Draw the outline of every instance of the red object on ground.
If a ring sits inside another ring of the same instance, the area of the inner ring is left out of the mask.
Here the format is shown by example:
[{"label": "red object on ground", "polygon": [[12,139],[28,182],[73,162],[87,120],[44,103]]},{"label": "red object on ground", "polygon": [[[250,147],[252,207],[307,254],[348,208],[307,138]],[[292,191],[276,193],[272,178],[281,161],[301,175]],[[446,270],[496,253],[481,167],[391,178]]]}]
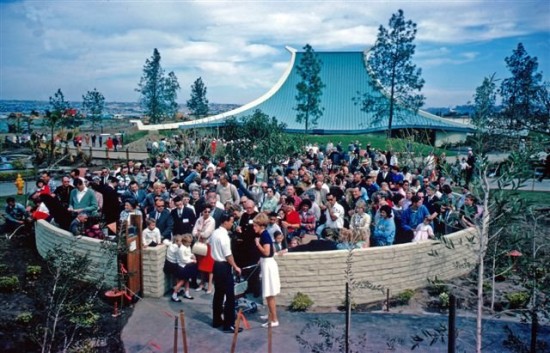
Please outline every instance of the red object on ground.
[{"label": "red object on ground", "polygon": [[514,250],[510,251],[507,255],[507,256],[514,257],[518,257],[522,256],[522,253],[517,250]]}]

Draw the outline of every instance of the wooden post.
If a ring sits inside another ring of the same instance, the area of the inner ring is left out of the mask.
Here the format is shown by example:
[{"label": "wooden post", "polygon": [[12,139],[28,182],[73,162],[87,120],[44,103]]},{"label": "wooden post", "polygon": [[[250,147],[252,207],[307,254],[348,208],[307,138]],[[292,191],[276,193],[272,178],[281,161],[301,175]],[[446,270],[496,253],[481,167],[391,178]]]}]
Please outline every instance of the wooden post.
[{"label": "wooden post", "polygon": [[183,310],[180,310],[180,320],[183,344],[183,347],[184,353],[188,353],[188,348],[186,332],[185,323],[184,314]]},{"label": "wooden post", "polygon": [[346,283],[345,290],[345,298],[346,296],[345,303],[346,307],[345,309],[346,314],[345,335],[345,353],[349,353],[349,341],[350,337],[349,336],[351,327],[351,304],[349,288],[349,283]]},{"label": "wooden post", "polygon": [[386,312],[389,312],[390,302],[390,290],[388,287],[386,290]]},{"label": "wooden post", "polygon": [[178,335],[178,317],[176,316],[174,316],[174,339],[173,352],[176,353],[177,353]]},{"label": "wooden post", "polygon": [[449,297],[449,306],[448,329],[448,353],[455,353],[456,347],[456,296],[452,294]]},{"label": "wooden post", "polygon": [[242,309],[240,309],[235,323],[235,331],[233,337],[230,353],[235,353],[236,351],[236,347],[239,329],[240,328],[240,324],[242,312]]}]

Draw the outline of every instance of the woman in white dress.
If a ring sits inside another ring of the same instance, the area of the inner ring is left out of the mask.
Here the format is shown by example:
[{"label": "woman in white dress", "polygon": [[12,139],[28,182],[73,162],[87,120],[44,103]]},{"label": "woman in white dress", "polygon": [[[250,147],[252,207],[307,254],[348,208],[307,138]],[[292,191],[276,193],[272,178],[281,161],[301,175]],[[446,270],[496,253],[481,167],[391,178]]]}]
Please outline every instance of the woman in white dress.
[{"label": "woman in white dress", "polygon": [[276,305],[275,296],[280,293],[280,282],[278,266],[274,258],[275,252],[273,241],[266,228],[269,222],[268,216],[264,213],[259,213],[253,220],[253,227],[255,232],[258,236],[255,238],[256,246],[260,254],[260,262],[262,277],[262,294],[266,301],[268,309],[268,315],[260,318],[267,319],[266,323],[262,324],[262,327],[275,327],[279,326],[276,309]]}]

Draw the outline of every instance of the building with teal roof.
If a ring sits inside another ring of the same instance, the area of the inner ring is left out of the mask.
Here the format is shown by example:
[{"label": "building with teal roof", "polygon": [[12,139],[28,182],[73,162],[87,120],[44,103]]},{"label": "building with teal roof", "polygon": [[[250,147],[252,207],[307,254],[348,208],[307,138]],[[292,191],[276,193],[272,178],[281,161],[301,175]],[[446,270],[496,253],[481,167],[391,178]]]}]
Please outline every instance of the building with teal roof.
[{"label": "building with teal roof", "polygon": [[[318,59],[322,62],[320,75],[325,87],[322,94],[320,106],[325,110],[314,127],[309,130],[315,134],[355,134],[385,132],[388,124],[388,118],[377,118],[374,112],[364,112],[356,101],[363,94],[373,95],[387,99],[369,72],[365,58],[366,52],[316,52]],[[213,116],[181,123],[146,125],[137,122],[141,130],[149,130],[177,128],[182,129],[204,127],[221,127],[229,117],[239,118],[252,115],[257,109],[285,124],[288,132],[295,133],[304,132],[305,126],[296,122],[296,85],[301,81],[296,68],[303,53],[287,47],[291,55],[290,61],[280,80],[267,92],[257,99],[236,109]],[[466,134],[473,131],[472,126],[437,116],[421,110],[416,112],[402,109],[395,114],[391,129],[426,129],[432,131],[437,145],[447,142],[454,142],[464,139]]]}]

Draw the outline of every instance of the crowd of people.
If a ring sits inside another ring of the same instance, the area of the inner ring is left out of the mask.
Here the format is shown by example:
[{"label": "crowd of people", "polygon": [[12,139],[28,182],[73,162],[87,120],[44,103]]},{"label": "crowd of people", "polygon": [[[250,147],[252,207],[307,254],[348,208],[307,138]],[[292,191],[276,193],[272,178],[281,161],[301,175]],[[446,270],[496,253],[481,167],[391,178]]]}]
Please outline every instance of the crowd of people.
[{"label": "crowd of people", "polygon": [[[105,168],[84,174],[77,168],[61,178],[59,186],[48,171],[43,172],[30,197],[34,205],[26,208],[8,197],[6,209],[6,230],[13,229],[29,218],[51,220],[76,236],[105,237],[108,233],[103,225],[126,222],[131,215],[141,215],[144,223],[142,237],[143,247],[167,246],[165,272],[176,279],[172,296],[172,301],[181,301],[179,291],[183,288],[183,298],[192,299],[190,285],[213,294],[213,325],[229,332],[234,329],[234,299],[232,270],[241,273],[242,269],[261,264],[262,280],[256,270],[248,274],[248,290],[253,296],[265,296],[268,309],[265,326],[279,326],[275,305],[275,297],[280,291],[279,274],[274,257],[290,252],[363,248],[428,240],[473,225],[482,212],[468,188],[475,166],[475,157],[470,150],[462,168],[464,183],[459,194],[452,191],[457,185],[449,171],[445,156],[428,155],[421,163],[422,167],[402,166],[399,161],[401,156],[390,151],[376,151],[369,146],[364,151],[357,145],[349,146],[346,152],[341,144],[322,146],[309,145],[303,155],[293,157],[270,169],[254,163],[247,163],[241,168],[232,169],[222,160],[207,157],[175,159],[161,153],[154,164],[130,161],[112,170]],[[192,250],[201,243],[203,251],[199,254]]]}]

